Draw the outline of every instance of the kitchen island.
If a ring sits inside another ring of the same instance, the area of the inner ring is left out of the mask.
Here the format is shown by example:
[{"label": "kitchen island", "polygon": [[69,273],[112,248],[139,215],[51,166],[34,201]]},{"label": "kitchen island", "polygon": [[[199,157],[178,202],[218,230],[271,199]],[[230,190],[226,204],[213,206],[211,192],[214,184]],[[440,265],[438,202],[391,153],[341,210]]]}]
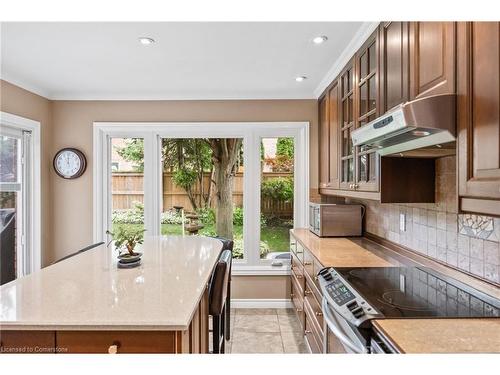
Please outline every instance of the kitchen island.
[{"label": "kitchen island", "polygon": [[222,243],[216,239],[192,236],[169,236],[165,237],[147,237],[140,250],[143,254],[141,266],[130,269],[119,269],[117,265],[116,252],[103,245],[6,284],[0,287],[0,348],[1,352],[96,353],[142,353],[208,353],[208,284],[211,273],[222,248]]}]

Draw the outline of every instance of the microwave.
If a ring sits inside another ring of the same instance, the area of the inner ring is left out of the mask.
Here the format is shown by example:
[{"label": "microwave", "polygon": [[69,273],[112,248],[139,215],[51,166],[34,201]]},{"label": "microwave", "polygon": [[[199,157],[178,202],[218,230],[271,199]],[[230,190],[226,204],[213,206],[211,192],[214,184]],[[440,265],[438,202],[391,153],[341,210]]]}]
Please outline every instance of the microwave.
[{"label": "microwave", "polygon": [[320,237],[337,237],[362,236],[362,221],[365,210],[364,206],[357,204],[331,204],[309,203],[309,227],[310,231]]}]

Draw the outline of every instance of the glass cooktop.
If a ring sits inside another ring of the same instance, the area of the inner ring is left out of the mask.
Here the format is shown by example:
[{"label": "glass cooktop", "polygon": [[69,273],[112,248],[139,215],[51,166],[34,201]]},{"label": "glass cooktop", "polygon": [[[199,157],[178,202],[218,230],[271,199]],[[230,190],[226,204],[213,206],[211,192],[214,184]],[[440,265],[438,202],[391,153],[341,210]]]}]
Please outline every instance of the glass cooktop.
[{"label": "glass cooktop", "polygon": [[448,278],[424,267],[388,267],[386,268],[334,268],[337,272],[369,302],[387,318],[407,317],[500,317],[500,301],[463,284],[456,280]]}]

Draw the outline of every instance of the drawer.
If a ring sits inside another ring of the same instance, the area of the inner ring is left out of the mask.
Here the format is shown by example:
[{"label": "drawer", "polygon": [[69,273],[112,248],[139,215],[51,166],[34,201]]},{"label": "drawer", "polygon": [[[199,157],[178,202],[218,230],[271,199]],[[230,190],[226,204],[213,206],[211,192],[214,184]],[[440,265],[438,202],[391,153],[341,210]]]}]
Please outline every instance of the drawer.
[{"label": "drawer", "polygon": [[323,347],[324,335],[322,326],[320,326],[316,316],[309,302],[309,301],[304,300],[304,309],[305,315],[307,318],[309,322],[309,328],[313,333],[315,337],[316,341],[321,347],[322,348]]},{"label": "drawer", "polygon": [[299,287],[294,277],[291,277],[291,299],[299,320],[302,327],[304,327],[304,309],[303,292]]},{"label": "drawer", "polygon": [[314,354],[318,354],[323,352],[323,349],[320,341],[318,341],[317,333],[316,333],[312,323],[307,314],[305,316],[305,324],[304,331],[305,337],[310,347],[312,353]]},{"label": "drawer", "polygon": [[306,249],[304,251],[304,263],[303,261],[304,272],[308,274],[310,276],[309,277],[313,278],[317,275],[314,272],[314,267],[315,259],[313,255]]},{"label": "drawer", "polygon": [[0,333],[0,353],[15,353],[52,354],[56,353],[55,336],[55,331],[10,331],[2,330]]},{"label": "drawer", "polygon": [[297,261],[295,257],[292,257],[291,272],[292,270],[291,274],[292,278],[295,278],[300,287],[302,292],[301,294],[303,295],[304,287],[304,281],[305,283],[303,269],[301,264]]},{"label": "drawer", "polygon": [[319,330],[320,330],[322,334],[324,329],[323,325],[324,323],[322,310],[320,301],[317,297],[314,291],[312,289],[308,279],[307,279],[304,294],[305,305],[306,303],[309,310],[308,312],[306,308],[306,313],[309,312],[312,318],[316,324]]},{"label": "drawer", "polygon": [[176,332],[172,331],[57,331],[56,338],[58,347],[67,348],[68,353],[176,353]]}]

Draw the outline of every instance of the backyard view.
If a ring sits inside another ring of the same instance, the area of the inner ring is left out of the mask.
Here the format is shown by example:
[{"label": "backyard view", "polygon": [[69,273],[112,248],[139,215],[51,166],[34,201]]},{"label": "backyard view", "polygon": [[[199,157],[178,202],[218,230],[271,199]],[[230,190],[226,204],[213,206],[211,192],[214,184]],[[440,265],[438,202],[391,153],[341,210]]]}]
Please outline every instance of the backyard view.
[{"label": "backyard view", "polygon": [[[240,259],[244,256],[243,233],[243,196],[244,172],[242,139],[190,139],[162,139],[163,189],[163,211],[161,215],[161,234],[168,235],[194,234],[232,238],[235,242],[234,257]],[[289,229],[293,227],[293,162],[294,146],[292,138],[264,138],[261,145],[262,182],[261,187],[261,227],[260,250],[261,258],[273,258],[283,252],[288,252],[289,244]],[[113,139],[112,182],[113,210],[112,214],[113,232],[119,227],[129,229],[144,228],[143,183],[143,166],[144,160],[143,139]]]}]

